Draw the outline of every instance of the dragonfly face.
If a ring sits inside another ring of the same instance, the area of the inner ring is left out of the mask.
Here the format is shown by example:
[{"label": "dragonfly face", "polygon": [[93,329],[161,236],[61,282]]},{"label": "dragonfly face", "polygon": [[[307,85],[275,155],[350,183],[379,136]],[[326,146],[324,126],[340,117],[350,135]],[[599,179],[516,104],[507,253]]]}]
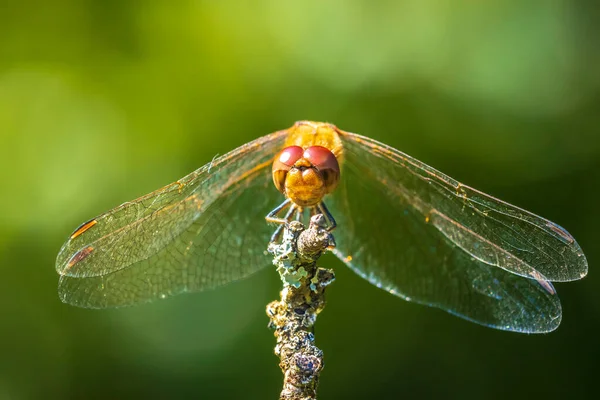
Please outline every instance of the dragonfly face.
[{"label": "dragonfly face", "polygon": [[[231,151],[170,185],[111,210],[83,224],[70,236],[57,257],[56,268],[60,276],[59,293],[63,301],[82,307],[99,308],[125,306],[218,286],[243,278],[271,264],[264,250],[277,229],[264,222],[264,216],[285,198],[285,202],[269,214],[273,222],[285,222],[304,209],[325,214],[332,230],[337,222],[335,255],[351,269],[374,285],[406,300],[440,308],[460,317],[494,328],[530,333],[552,331],[560,323],[562,310],[552,282],[581,279],[587,272],[587,260],[574,238],[557,224],[471,188],[395,149],[367,137],[343,131],[330,124],[302,121],[287,129],[270,134]],[[282,219],[275,216],[287,207],[289,211]]]},{"label": "dragonfly face", "polygon": [[340,171],[337,159],[329,149],[319,146],[311,146],[305,149],[298,146],[291,146],[286,148],[276,156],[273,165],[273,180],[276,188],[297,205],[301,207],[313,207],[320,203],[325,195],[332,192],[336,188],[339,181]]}]

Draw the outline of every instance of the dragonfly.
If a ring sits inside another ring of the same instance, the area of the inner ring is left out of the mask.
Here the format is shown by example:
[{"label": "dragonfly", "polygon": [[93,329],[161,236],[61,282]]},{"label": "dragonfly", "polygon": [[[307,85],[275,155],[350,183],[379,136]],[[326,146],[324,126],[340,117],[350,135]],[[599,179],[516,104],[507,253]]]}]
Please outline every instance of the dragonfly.
[{"label": "dragonfly", "polygon": [[219,157],[177,181],[137,199],[125,203],[80,225],[68,238],[57,256],[56,267],[59,276],[59,296],[63,302],[86,308],[104,308],[128,306],[184,293],[207,290],[244,278],[272,264],[266,248],[270,241],[277,240],[283,226],[290,220],[317,213],[325,215],[329,231],[335,229],[333,254],[352,270],[372,284],[407,301],[438,308],[478,324],[503,330],[530,333],[550,332],[558,327],[562,317],[561,303],[551,282],[575,281],[587,275],[588,263],[579,245],[567,231],[555,223],[469,187],[406,154],[376,140],[342,130],[329,123],[299,121],[290,128],[261,137]]}]

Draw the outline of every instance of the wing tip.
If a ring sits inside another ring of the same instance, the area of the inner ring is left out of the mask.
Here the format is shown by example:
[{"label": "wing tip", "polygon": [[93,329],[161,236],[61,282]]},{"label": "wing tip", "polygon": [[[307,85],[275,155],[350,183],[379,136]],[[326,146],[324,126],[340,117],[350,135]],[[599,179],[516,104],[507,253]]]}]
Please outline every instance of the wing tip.
[{"label": "wing tip", "polygon": [[581,249],[578,244],[574,242],[575,247],[573,253],[573,258],[566,260],[563,268],[563,272],[560,276],[556,277],[552,277],[551,281],[556,282],[567,282],[576,281],[582,279],[586,277],[588,273],[588,262],[586,257]]}]

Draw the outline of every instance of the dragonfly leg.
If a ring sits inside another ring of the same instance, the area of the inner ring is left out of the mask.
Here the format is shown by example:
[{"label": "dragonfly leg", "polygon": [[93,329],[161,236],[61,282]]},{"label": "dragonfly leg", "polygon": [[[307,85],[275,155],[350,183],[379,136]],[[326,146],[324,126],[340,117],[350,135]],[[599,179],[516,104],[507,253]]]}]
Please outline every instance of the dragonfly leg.
[{"label": "dragonfly leg", "polygon": [[295,211],[296,215],[296,219],[298,219],[298,215],[300,212],[298,208],[294,205],[292,205],[287,213],[284,218],[287,222],[284,224],[279,224],[279,225],[271,237],[270,242],[270,243],[274,243],[278,241],[280,238],[283,231],[283,229],[286,225],[292,218],[292,215]]},{"label": "dragonfly leg", "polygon": [[321,201],[315,208],[316,208],[316,210],[320,212],[324,217],[329,226],[327,229],[328,233],[329,232],[333,231],[337,226],[337,224],[334,218],[331,214],[330,212],[323,201]]},{"label": "dragonfly leg", "polygon": [[269,213],[265,218],[267,222],[280,224],[284,224],[288,222],[287,219],[278,218],[277,215],[283,210],[291,205],[292,203],[290,199],[286,199],[286,200],[270,212]]}]

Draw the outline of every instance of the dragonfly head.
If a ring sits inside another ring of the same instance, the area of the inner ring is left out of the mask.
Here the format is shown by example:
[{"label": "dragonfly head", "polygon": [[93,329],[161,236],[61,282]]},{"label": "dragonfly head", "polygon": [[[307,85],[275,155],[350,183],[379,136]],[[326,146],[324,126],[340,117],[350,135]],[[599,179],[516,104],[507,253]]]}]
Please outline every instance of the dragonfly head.
[{"label": "dragonfly head", "polygon": [[336,187],[339,181],[340,171],[338,162],[334,154],[327,148],[320,146],[311,146],[304,149],[299,146],[290,146],[283,149],[275,158],[272,171],[273,181],[278,190],[296,204],[302,207],[310,207],[318,204],[326,194],[331,193]]}]

